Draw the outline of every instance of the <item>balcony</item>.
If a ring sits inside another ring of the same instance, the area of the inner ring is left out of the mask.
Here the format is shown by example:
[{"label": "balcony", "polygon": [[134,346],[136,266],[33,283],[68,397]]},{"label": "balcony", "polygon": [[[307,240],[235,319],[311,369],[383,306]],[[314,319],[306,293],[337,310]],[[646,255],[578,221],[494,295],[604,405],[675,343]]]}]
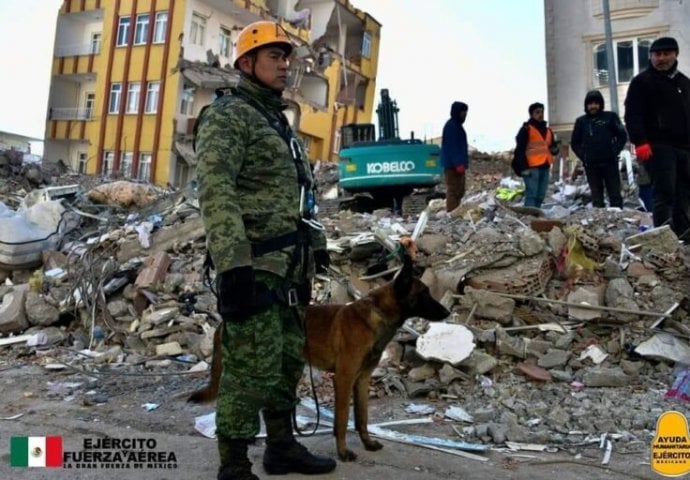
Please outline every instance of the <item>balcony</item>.
[{"label": "balcony", "polygon": [[91,120],[93,116],[93,109],[87,108],[49,108],[49,120]]},{"label": "balcony", "polygon": [[68,45],[56,46],[55,51],[55,57],[61,58],[62,57],[68,57],[86,55],[95,55],[100,53],[101,47],[100,41],[96,43],[92,42],[91,43],[87,43]]}]

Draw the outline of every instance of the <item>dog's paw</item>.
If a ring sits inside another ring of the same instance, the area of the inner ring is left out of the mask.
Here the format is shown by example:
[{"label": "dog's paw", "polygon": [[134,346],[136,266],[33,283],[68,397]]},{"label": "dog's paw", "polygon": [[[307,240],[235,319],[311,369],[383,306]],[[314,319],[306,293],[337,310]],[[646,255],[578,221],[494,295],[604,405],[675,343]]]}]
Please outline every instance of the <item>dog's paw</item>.
[{"label": "dog's paw", "polygon": [[338,455],[341,461],[346,462],[353,461],[357,459],[357,455],[352,451],[348,449],[338,450]]},{"label": "dog's paw", "polygon": [[369,440],[363,442],[366,450],[371,451],[377,451],[383,448],[383,445],[379,442],[375,440]]}]

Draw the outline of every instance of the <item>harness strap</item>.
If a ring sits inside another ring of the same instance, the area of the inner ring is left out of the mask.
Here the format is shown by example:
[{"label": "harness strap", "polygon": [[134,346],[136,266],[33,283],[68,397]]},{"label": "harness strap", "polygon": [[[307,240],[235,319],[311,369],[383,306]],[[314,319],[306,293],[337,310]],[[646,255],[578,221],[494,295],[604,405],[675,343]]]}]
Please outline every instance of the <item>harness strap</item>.
[{"label": "harness strap", "polygon": [[264,241],[251,244],[252,255],[255,257],[259,257],[271,252],[281,250],[288,247],[297,245],[300,239],[300,235],[298,231],[293,231]]}]

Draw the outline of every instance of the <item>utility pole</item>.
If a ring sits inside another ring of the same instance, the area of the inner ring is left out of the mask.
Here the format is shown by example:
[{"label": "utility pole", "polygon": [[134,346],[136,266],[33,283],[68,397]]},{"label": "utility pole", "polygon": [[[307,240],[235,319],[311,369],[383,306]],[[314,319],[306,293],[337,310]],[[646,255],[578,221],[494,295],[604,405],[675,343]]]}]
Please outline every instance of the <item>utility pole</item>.
[{"label": "utility pole", "polygon": [[610,98],[611,110],[618,114],[619,112],[619,108],[617,86],[617,75],[613,48],[612,31],[609,4],[609,0],[602,0],[603,8],[604,25],[605,33],[606,50],[608,73],[608,84],[610,92]]}]

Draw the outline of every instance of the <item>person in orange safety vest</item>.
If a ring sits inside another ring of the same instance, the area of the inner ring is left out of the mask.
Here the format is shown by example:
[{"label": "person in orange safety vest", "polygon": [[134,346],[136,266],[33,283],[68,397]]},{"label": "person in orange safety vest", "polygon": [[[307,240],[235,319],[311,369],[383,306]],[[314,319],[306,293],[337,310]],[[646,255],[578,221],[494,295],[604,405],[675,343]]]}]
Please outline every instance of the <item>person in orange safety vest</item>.
[{"label": "person in orange safety vest", "polygon": [[540,103],[534,103],[529,106],[530,119],[522,125],[516,137],[516,146],[512,166],[514,171],[523,178],[525,186],[524,206],[541,208],[547,191],[551,166],[555,155],[558,151],[558,145],[554,133],[544,120],[544,105]]}]

